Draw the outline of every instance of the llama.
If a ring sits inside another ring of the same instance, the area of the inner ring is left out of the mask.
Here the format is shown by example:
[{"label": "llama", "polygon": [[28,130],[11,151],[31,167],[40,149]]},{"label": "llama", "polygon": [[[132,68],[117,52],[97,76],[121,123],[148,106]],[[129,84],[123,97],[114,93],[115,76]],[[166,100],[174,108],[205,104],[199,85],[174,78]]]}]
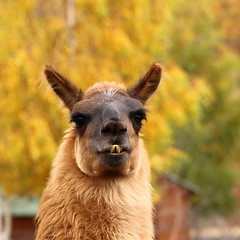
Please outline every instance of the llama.
[{"label": "llama", "polygon": [[127,90],[123,85],[110,82],[96,83],[84,92],[50,67],[46,67],[45,74],[49,84],[68,109],[70,120],[70,127],[66,134],[54,160],[49,180],[40,200],[40,204],[36,219],[36,240],[153,240],[152,210],[150,176],[150,170],[147,153],[142,140],[139,136],[142,125],[142,121],[146,119],[145,103],[158,87],[161,77],[161,68],[159,64],[154,63],[144,77],[139,80],[135,85]]}]

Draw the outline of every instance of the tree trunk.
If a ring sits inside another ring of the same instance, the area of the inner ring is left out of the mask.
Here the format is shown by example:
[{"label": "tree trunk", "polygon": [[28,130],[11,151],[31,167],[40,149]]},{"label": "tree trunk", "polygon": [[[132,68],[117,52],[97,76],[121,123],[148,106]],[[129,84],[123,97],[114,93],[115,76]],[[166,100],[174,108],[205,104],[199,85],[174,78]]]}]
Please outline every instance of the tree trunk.
[{"label": "tree trunk", "polygon": [[67,0],[66,5],[66,25],[68,37],[69,46],[71,50],[71,54],[74,54],[75,50],[75,40],[73,28],[75,24],[75,13],[74,4],[74,0]]}]

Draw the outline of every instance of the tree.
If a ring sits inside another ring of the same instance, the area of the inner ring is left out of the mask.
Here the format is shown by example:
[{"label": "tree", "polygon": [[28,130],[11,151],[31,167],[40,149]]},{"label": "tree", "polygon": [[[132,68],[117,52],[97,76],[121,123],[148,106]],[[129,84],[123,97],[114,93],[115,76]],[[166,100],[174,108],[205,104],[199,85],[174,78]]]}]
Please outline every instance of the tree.
[{"label": "tree", "polygon": [[[97,81],[115,81],[129,85],[155,61],[163,63],[166,72],[158,93],[150,102],[148,107],[151,113],[144,131],[144,136],[150,155],[155,176],[162,171],[174,171],[196,183],[203,189],[197,204],[200,209],[220,211],[224,202],[232,203],[231,187],[234,183],[235,169],[239,167],[239,122],[240,115],[238,107],[240,97],[238,81],[239,75],[238,69],[239,61],[232,47],[226,42],[228,31],[234,31],[234,27],[225,27],[221,19],[224,14],[221,7],[216,11],[216,1],[199,0],[195,1],[178,0],[154,1],[140,0],[120,1],[83,1],[77,0],[64,2],[57,0],[47,2],[42,0],[32,1],[24,0],[20,1],[1,1],[0,6],[0,40],[3,47],[0,56],[0,96],[1,124],[0,149],[0,167],[1,175],[0,184],[6,194],[14,193],[32,195],[40,193],[48,176],[50,165],[67,124],[67,112],[56,107],[58,102],[54,95],[46,91],[44,80],[39,78],[45,64],[53,65],[64,75],[85,89]],[[222,0],[221,3],[236,4],[233,0]],[[224,187],[217,189],[217,182]],[[74,21],[69,21],[70,17],[74,15]],[[216,196],[210,195],[213,191],[217,192]]]},{"label": "tree", "polygon": [[[222,214],[226,214],[234,210],[235,200],[233,194],[233,188],[236,177],[236,166],[239,166],[239,161],[237,156],[239,153],[239,132],[240,126],[239,122],[240,114],[238,106],[240,99],[238,79],[239,73],[238,67],[239,61],[235,53],[230,50],[226,37],[218,27],[220,20],[215,13],[215,5],[210,5],[204,1],[200,1],[198,5],[191,7],[184,8],[178,9],[174,16],[178,19],[178,24],[174,25],[172,48],[171,46],[172,57],[175,61],[180,63],[184,70],[188,72],[190,79],[197,75],[208,83],[210,90],[210,94],[209,98],[200,100],[200,114],[198,119],[189,116],[187,124],[183,127],[177,127],[175,131],[175,145],[178,149],[182,149],[188,157],[188,161],[182,161],[181,166],[177,165],[175,170],[181,175],[196,183],[202,190],[198,201],[196,205],[198,210],[203,214],[207,212],[217,212]],[[228,1],[221,1],[228,4]],[[188,28],[185,27],[187,22]]]}]

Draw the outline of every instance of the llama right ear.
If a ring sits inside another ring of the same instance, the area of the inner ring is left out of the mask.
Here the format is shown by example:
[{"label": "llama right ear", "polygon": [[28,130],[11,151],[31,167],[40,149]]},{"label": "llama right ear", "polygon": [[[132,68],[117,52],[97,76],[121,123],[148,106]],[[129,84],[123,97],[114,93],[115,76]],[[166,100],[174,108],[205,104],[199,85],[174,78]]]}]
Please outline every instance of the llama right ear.
[{"label": "llama right ear", "polygon": [[146,73],[144,77],[139,80],[134,86],[129,89],[128,90],[128,94],[133,98],[135,98],[139,100],[144,104],[156,90],[157,89],[160,82],[162,70],[161,71],[161,67],[159,63],[154,63],[150,68],[148,72]]},{"label": "llama right ear", "polygon": [[73,108],[74,104],[81,100],[83,96],[83,95],[82,91],[75,86],[69,81],[64,77],[58,73],[52,68],[50,66],[46,66],[45,70],[44,72],[49,84],[54,91],[63,102],[66,107],[71,111]]}]

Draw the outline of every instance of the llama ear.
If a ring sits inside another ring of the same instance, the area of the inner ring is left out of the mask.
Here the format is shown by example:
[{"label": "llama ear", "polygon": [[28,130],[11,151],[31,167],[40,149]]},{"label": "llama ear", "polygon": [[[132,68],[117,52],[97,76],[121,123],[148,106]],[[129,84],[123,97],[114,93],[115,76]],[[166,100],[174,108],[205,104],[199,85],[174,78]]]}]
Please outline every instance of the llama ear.
[{"label": "llama ear", "polygon": [[161,67],[159,63],[154,63],[144,77],[139,80],[134,86],[127,90],[130,96],[139,100],[144,104],[155,91],[157,88],[160,82],[162,70],[161,71]]},{"label": "llama ear", "polygon": [[83,95],[82,91],[75,86],[69,81],[64,77],[58,73],[52,68],[50,66],[46,66],[44,73],[48,81],[48,82],[54,91],[59,97],[63,102],[67,108],[71,111],[75,103],[81,100]]}]

